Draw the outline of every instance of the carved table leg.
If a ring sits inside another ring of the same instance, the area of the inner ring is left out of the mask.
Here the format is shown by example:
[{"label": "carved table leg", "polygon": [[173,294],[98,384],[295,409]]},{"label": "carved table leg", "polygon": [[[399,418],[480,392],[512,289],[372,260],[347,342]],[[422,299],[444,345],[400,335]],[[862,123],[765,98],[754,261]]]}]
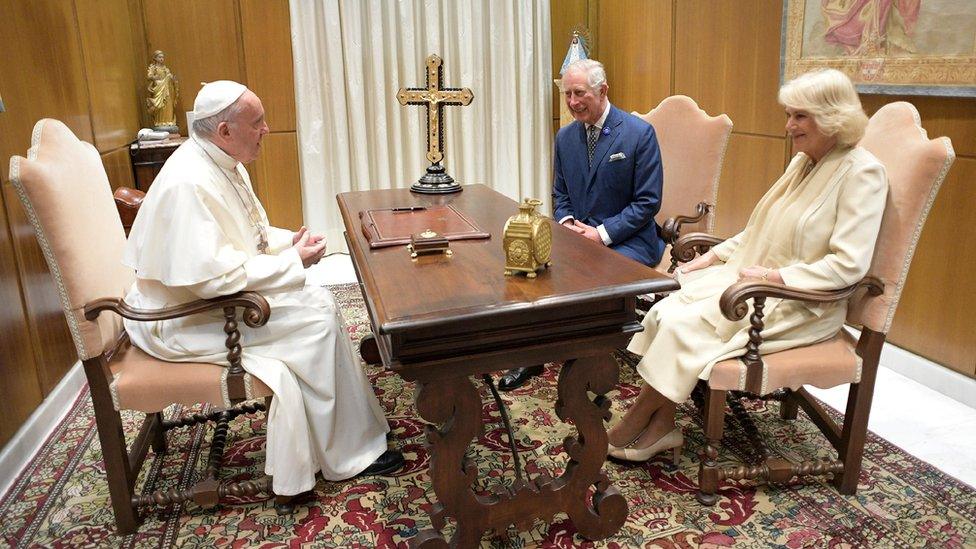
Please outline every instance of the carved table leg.
[{"label": "carved table leg", "polygon": [[[556,480],[543,476],[527,481],[520,478],[510,487],[498,486],[490,496],[478,496],[473,489],[477,476],[477,466],[464,457],[468,446],[483,430],[480,395],[467,376],[439,380],[418,380],[416,398],[417,411],[426,420],[434,424],[427,427],[427,436],[431,451],[430,473],[432,486],[438,501],[431,516],[434,529],[419,533],[410,543],[415,547],[445,547],[449,545],[440,533],[449,517],[456,521],[457,529],[450,542],[451,547],[477,546],[488,528],[502,529],[512,524],[522,530],[530,527],[536,518],[549,522],[556,513],[566,511],[582,536],[592,540],[603,539],[617,532],[624,523],[627,513],[626,501],[611,484],[602,469],[607,453],[607,436],[603,421],[610,419],[610,402],[602,395],[616,385],[618,373],[618,364],[607,356],[565,362],[560,373],[556,409],[558,416],[575,424],[579,436],[565,438],[564,445],[570,458],[564,473]],[[588,391],[598,395],[592,400],[588,397]],[[592,490],[592,503],[586,502]]]},{"label": "carved table leg", "polygon": [[482,432],[480,395],[467,376],[445,380],[451,390],[446,390],[435,383],[418,381],[415,398],[419,415],[435,425],[427,425],[427,437],[431,452],[430,468],[431,482],[438,499],[431,517],[435,531],[421,532],[410,544],[416,547],[447,547],[447,543],[438,532],[444,528],[447,516],[453,516],[457,521],[458,527],[449,546],[454,547],[470,547],[478,544],[486,527],[481,506],[492,503],[476,495],[471,488],[477,479],[477,467],[472,461],[464,459],[469,443]]},{"label": "carved table leg", "polygon": [[[627,506],[625,498],[611,485],[607,476],[602,470],[607,455],[608,439],[604,423],[611,418],[610,401],[603,396],[617,384],[619,372],[619,365],[607,355],[566,362],[560,371],[556,412],[563,421],[570,420],[577,426],[578,438],[567,437],[563,443],[571,459],[558,483],[565,484],[565,510],[583,537],[592,540],[603,539],[617,532],[626,520]],[[585,501],[591,485],[595,488],[592,506]],[[586,391],[594,392],[597,396],[591,402]]]}]

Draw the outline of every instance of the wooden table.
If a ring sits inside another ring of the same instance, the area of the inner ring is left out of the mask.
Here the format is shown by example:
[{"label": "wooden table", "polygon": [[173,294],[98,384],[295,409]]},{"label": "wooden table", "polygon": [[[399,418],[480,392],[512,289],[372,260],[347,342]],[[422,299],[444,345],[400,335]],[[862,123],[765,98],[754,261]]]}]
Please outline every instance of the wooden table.
[{"label": "wooden table", "polygon": [[[557,512],[566,512],[582,536],[592,540],[603,539],[618,531],[627,516],[627,504],[602,470],[608,447],[604,422],[610,418],[610,403],[603,395],[616,386],[619,372],[610,352],[626,345],[632,334],[642,329],[635,316],[636,295],[676,289],[675,281],[552,222],[552,267],[534,279],[504,276],[502,232],[505,221],[517,212],[517,203],[484,186],[475,184],[454,195],[419,195],[404,189],[341,193],[338,198],[352,260],[359,279],[382,363],[406,380],[416,382],[415,402],[420,416],[432,424],[426,429],[431,451],[430,475],[437,502],[431,515],[434,527],[411,539],[413,546],[440,547],[449,545],[440,533],[448,516],[458,524],[449,546],[475,547],[487,528],[503,529],[512,523],[524,531],[538,518],[549,522]],[[512,488],[500,487],[493,496],[481,496],[473,490],[478,468],[464,457],[468,445],[483,432],[481,396],[469,376],[552,361],[563,362],[558,381],[557,416],[576,425],[577,437],[568,437],[564,444],[569,461],[561,477],[518,480]],[[421,256],[412,260],[404,246],[371,250],[360,226],[359,212],[370,209],[450,203],[492,236],[487,240],[451,241],[452,255]],[[586,499],[592,489],[592,506]]]}]

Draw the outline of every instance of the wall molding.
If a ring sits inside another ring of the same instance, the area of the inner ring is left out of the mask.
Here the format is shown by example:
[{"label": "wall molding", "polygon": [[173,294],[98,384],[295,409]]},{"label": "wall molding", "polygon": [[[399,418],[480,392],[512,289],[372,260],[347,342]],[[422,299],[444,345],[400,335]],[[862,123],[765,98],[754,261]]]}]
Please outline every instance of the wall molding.
[{"label": "wall molding", "polygon": [[27,419],[16,433],[0,451],[0,471],[10,472],[0,476],[0,499],[11,488],[19,475],[54,430],[70,410],[71,406],[86,383],[84,372],[80,361],[77,361],[48,395]]}]

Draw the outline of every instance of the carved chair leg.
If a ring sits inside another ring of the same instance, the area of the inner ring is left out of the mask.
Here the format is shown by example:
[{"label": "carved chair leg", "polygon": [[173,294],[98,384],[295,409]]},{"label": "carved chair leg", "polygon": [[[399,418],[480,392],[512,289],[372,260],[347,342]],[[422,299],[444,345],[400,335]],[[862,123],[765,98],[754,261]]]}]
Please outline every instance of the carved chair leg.
[{"label": "carved chair leg", "polygon": [[843,428],[839,457],[843,464],[843,472],[834,476],[833,482],[841,494],[852,495],[856,493],[866,435],[868,420],[872,397],[873,378],[869,387],[865,387],[863,378],[860,384],[852,384],[849,391],[848,400]]},{"label": "carved chair leg", "polygon": [[130,469],[127,448],[120,414],[116,411],[99,410],[100,406],[96,406],[96,416],[97,428],[102,451],[113,509],[115,515],[118,534],[123,535],[134,533],[141,522],[136,506],[133,502],[135,475]]},{"label": "carved chair leg", "polygon": [[792,391],[787,391],[786,395],[780,402],[780,417],[784,420],[794,420],[797,418],[799,405]]},{"label": "carved chair leg", "polygon": [[157,421],[151,439],[152,449],[157,456],[164,454],[167,450],[166,437],[166,430],[164,426],[164,420],[162,412],[155,413]]},{"label": "carved chair leg", "polygon": [[717,492],[719,479],[719,468],[717,463],[718,451],[723,434],[726,398],[726,391],[707,389],[705,393],[703,410],[705,431],[705,445],[700,456],[699,475],[699,491],[696,496],[697,500],[704,505],[714,505],[718,500]]},{"label": "carved chair leg", "polygon": [[362,360],[369,365],[376,365],[382,363],[382,359],[378,349],[378,345],[374,335],[372,334],[368,334],[359,341],[359,353]]},{"label": "carved chair leg", "polygon": [[843,464],[843,472],[834,476],[833,482],[841,494],[850,495],[856,493],[861,466],[869,416],[872,403],[880,355],[885,339],[884,334],[865,328],[862,333],[858,343],[858,353],[864,361],[859,383],[850,385],[844,421],[838,446],[839,459]]}]

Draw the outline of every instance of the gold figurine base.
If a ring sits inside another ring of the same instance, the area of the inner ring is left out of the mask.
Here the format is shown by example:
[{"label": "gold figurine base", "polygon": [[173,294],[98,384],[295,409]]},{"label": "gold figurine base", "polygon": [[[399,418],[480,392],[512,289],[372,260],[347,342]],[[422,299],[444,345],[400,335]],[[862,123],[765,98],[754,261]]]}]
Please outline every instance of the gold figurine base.
[{"label": "gold figurine base", "polygon": [[541,265],[535,269],[531,269],[511,268],[506,269],[504,273],[505,276],[510,276],[521,273],[526,275],[526,278],[532,279],[537,277],[539,272],[541,272],[549,268],[552,264],[552,262],[548,262],[543,265]]}]

